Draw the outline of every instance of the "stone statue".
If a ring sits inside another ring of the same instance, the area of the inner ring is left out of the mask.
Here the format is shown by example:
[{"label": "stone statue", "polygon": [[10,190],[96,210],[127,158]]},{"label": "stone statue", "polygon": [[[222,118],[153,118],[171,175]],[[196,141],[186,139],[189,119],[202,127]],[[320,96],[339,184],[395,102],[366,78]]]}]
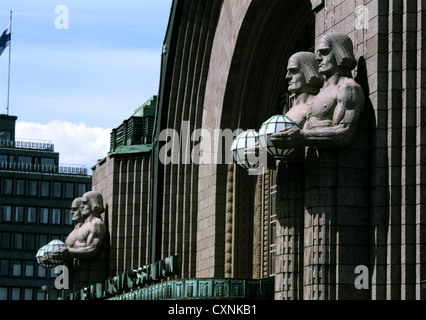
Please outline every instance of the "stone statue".
[{"label": "stone statue", "polygon": [[[353,297],[364,297],[369,294],[365,291],[358,290],[352,285],[347,285],[354,280],[348,280],[353,273],[352,264],[368,265],[368,256],[363,255],[369,247],[368,227],[370,199],[365,187],[369,180],[368,171],[369,161],[365,155],[368,149],[368,133],[365,115],[362,111],[365,103],[364,90],[352,77],[352,72],[357,63],[353,53],[353,43],[347,35],[332,32],[326,34],[319,40],[316,50],[316,59],[318,63],[318,71],[324,78],[324,84],[317,95],[310,96],[308,100],[298,102],[286,115],[299,125],[286,128],[271,136],[271,141],[276,147],[284,149],[303,147],[304,151],[303,161],[289,163],[277,167],[277,211],[276,287],[283,288],[275,299],[331,299]],[[361,177],[354,183],[344,178],[353,176]],[[298,77],[293,77],[290,86],[296,81]]]},{"label": "stone statue", "polygon": [[351,72],[355,67],[357,63],[353,53],[353,45],[351,40],[347,35],[339,33],[327,33],[319,40],[316,56],[319,66],[319,73],[325,77],[325,82],[319,93],[305,109],[306,121],[302,129],[298,126],[289,127],[271,136],[271,140],[274,145],[283,149],[301,146],[309,146],[321,148],[335,148],[347,146],[352,140],[355,134],[360,114],[364,105],[365,99],[362,87],[353,80]]},{"label": "stone statue", "polygon": [[[81,199],[75,199],[73,203],[73,208],[76,208],[78,202],[81,202],[79,209],[72,209],[74,212],[73,219],[74,221],[74,214],[78,222],[73,232],[69,235],[66,241],[67,246],[58,249],[51,253],[53,257],[59,260],[66,260],[75,258],[80,259],[94,258],[100,249],[104,237],[106,232],[106,225],[102,220],[100,214],[104,211],[102,195],[99,192],[91,191],[84,194]],[[81,218],[77,218],[79,214]]]},{"label": "stone statue", "polygon": [[[294,121],[299,128],[303,128],[306,122],[313,99],[319,92],[324,82],[323,76],[318,73],[318,63],[314,54],[310,52],[298,52],[291,56],[288,61],[286,78],[288,81],[288,90],[292,95],[294,102],[292,108],[284,115]],[[259,142],[244,151],[247,156],[258,155],[260,146]]]},{"label": "stone statue", "polygon": [[318,72],[318,63],[314,54],[310,52],[298,52],[290,57],[288,62],[286,79],[288,80],[288,91],[291,92],[295,99],[292,107],[285,115],[296,123],[299,128],[303,128],[306,122],[310,107],[311,104],[314,98],[319,92],[324,82],[323,77]]},{"label": "stone statue", "polygon": [[[277,272],[275,276],[276,286],[285,289],[285,297],[295,299],[300,298],[297,292],[300,291],[300,285],[303,281],[303,258],[300,257],[300,253],[303,249],[303,240],[304,226],[303,217],[304,213],[303,192],[304,168],[304,145],[296,152],[292,153],[286,160],[286,165],[280,165],[276,167],[278,179],[276,201],[276,217],[280,240],[277,239],[276,253],[278,261],[282,262],[276,265]],[[289,57],[287,69],[288,91],[292,94],[293,104],[291,108],[285,115],[296,123],[297,127],[301,129],[305,128],[312,103],[319,92],[324,82],[324,78],[318,71],[318,62],[314,53],[308,52],[299,52]],[[288,241],[291,236],[292,241]]]},{"label": "stone statue", "polygon": [[83,225],[84,221],[83,217],[81,215],[80,208],[82,200],[82,198],[77,198],[73,200],[71,207],[72,220],[75,224],[75,227],[73,231],[69,234],[65,242],[68,247],[73,247],[76,241],[77,241],[78,229]]}]

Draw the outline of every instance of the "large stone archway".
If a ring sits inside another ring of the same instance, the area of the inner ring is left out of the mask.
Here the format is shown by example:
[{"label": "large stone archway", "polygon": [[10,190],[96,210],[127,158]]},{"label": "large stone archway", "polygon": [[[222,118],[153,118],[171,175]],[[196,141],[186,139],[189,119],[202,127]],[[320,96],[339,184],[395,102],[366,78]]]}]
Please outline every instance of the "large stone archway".
[{"label": "large stone archway", "polygon": [[[211,132],[210,136],[217,139],[212,132],[216,129],[258,129],[269,116],[283,112],[281,100],[285,88],[285,70],[288,58],[293,53],[301,49],[308,50],[298,40],[302,38],[308,26],[312,26],[314,19],[310,1],[225,1],[222,7],[212,47],[202,118],[202,129]],[[259,277],[268,276],[267,268],[267,254],[263,252],[255,252],[254,243],[268,242],[268,232],[256,232],[253,228],[256,223],[254,210],[255,192],[257,178],[249,176],[232,165],[220,164],[200,165],[198,189],[197,272],[198,277],[226,276],[231,277]],[[211,145],[219,146],[218,154],[213,154],[211,159],[223,158],[225,151],[219,141],[210,141]]]}]

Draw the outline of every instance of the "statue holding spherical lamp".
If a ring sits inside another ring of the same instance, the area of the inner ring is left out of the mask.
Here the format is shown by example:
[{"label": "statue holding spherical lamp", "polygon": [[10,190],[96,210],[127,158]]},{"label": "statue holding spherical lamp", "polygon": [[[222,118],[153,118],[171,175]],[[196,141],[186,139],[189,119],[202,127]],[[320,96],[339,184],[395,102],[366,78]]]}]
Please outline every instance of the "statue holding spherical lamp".
[{"label": "statue holding spherical lamp", "polygon": [[74,284],[73,290],[77,290],[90,284],[104,280],[106,275],[106,265],[105,256],[106,245],[103,241],[107,232],[107,229],[101,215],[105,210],[101,193],[94,191],[88,191],[80,198],[74,199],[71,207],[72,221],[76,224],[73,230],[68,236],[65,243],[55,240],[39,249],[37,256],[37,260],[39,264],[46,268],[52,268],[57,265],[64,264],[71,267]]}]

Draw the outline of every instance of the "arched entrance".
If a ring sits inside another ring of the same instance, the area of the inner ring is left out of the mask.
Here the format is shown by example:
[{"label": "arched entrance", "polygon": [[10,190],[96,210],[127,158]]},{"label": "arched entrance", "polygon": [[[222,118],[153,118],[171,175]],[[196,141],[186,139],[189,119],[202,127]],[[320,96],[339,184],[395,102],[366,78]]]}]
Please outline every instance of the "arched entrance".
[{"label": "arched entrance", "polygon": [[[312,49],[314,40],[314,14],[311,9],[310,1],[263,1],[224,2],[213,45],[209,75],[207,79],[202,128],[211,132],[215,129],[259,129],[263,121],[275,114],[283,113],[286,106],[286,82],[285,77],[288,58],[297,51]],[[275,181],[275,173],[271,171],[261,177],[251,176],[235,165],[200,165],[199,184],[200,195],[198,209],[198,253],[197,276],[215,276],[257,278],[267,277],[274,274],[274,202],[271,194]],[[225,153],[220,143],[219,152]],[[209,221],[208,228],[205,221]]]}]

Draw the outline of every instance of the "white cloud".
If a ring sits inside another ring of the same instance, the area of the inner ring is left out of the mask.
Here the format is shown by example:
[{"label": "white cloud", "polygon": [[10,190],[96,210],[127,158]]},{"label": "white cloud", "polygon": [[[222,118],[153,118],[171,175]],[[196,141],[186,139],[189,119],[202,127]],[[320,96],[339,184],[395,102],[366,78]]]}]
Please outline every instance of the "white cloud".
[{"label": "white cloud", "polygon": [[59,158],[60,164],[85,165],[89,172],[91,167],[95,165],[97,160],[106,156],[109,149],[109,140],[111,129],[107,129],[96,127],[90,127],[83,123],[76,124],[71,122],[54,120],[47,124],[43,124],[19,121],[16,124],[16,138],[24,140],[36,139],[41,140],[48,140],[52,141],[55,147],[55,151],[60,153]]}]

